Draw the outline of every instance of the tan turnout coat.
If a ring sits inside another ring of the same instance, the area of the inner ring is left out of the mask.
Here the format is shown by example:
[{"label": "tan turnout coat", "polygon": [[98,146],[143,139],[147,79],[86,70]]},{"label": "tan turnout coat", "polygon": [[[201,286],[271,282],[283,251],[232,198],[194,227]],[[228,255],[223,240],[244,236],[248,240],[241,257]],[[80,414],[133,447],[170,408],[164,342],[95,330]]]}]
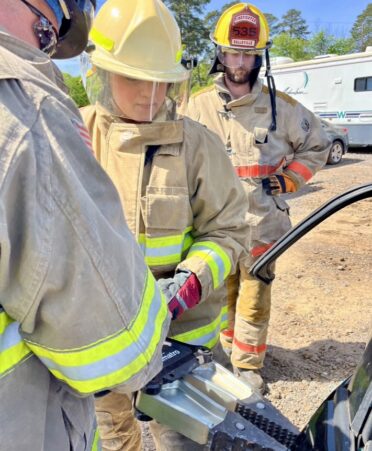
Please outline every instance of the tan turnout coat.
[{"label": "tan turnout coat", "polygon": [[[245,196],[240,183],[233,171],[219,139],[204,127],[187,118],[176,121],[158,121],[148,124],[130,124],[113,117],[98,104],[82,109],[82,115],[91,134],[95,155],[113,181],[119,192],[128,224],[143,250],[147,262],[156,278],[172,277],[176,268],[186,268],[196,274],[202,286],[202,299],[197,307],[184,313],[181,318],[171,322],[170,334],[180,340],[212,347],[217,343],[220,329],[225,324],[226,314],[221,310],[225,300],[224,280],[234,268],[246,244],[248,229],[245,220]],[[151,146],[155,146],[152,162],[145,165],[145,157]]]},{"label": "tan turnout coat", "polygon": [[74,102],[56,85],[62,81],[61,74],[45,54],[0,30],[0,286],[0,449],[8,451],[82,451],[99,448],[92,393],[114,387],[130,392],[139,389],[161,369],[161,349],[170,321],[167,305],[143,259],[142,253],[125,223],[116,190],[88,148],[88,135]]},{"label": "tan turnout coat", "polygon": [[299,190],[325,163],[328,155],[330,144],[318,118],[290,96],[278,91],[276,96],[277,114],[277,131],[269,130],[271,122],[271,108],[269,92],[259,78],[250,93],[238,99],[232,99],[223,79],[223,74],[218,74],[213,85],[198,92],[191,97],[188,107],[188,115],[193,119],[205,125],[222,139],[232,164],[244,187],[248,200],[248,220],[250,227],[250,242],[249,247],[252,257],[257,257],[291,227],[288,215],[289,207],[285,200],[278,196],[269,196],[262,190],[262,179],[271,174],[279,174],[284,173],[290,175]]}]

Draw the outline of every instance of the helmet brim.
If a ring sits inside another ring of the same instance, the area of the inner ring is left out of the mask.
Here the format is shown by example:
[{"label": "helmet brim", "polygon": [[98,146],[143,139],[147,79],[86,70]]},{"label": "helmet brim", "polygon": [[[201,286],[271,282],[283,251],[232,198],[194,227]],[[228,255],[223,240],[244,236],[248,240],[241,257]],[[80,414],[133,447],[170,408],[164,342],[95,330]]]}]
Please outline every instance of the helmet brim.
[{"label": "helmet brim", "polygon": [[63,18],[59,33],[58,42],[55,54],[53,54],[53,59],[68,59],[79,55],[85,50],[88,40],[89,33],[92,23],[94,15],[94,9],[96,4],[96,0],[86,0],[88,5],[92,5],[90,11],[84,8],[83,10],[78,7],[75,0],[64,0],[69,11],[70,19]]},{"label": "helmet brim", "polygon": [[190,71],[185,68],[182,64],[177,64],[165,71],[160,72],[147,69],[146,70],[130,66],[118,61],[110,55],[97,49],[91,53],[91,61],[93,65],[109,72],[140,80],[164,83],[180,82],[186,80],[190,77]]}]

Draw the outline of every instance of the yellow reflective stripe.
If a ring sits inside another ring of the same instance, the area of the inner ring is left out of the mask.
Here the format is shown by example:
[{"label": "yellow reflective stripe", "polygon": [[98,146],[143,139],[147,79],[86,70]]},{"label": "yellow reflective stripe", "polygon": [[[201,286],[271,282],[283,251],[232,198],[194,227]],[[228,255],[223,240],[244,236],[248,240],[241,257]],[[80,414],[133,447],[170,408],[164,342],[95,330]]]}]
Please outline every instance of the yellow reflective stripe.
[{"label": "yellow reflective stripe", "polygon": [[14,367],[20,363],[27,357],[31,355],[31,351],[23,340],[18,331],[19,323],[11,319],[4,311],[0,311],[0,377],[1,377],[10,372]]},{"label": "yellow reflective stripe", "polygon": [[183,252],[186,252],[191,246],[193,242],[193,238],[191,234],[192,226],[186,228],[182,234],[157,237],[149,237],[145,234],[140,234],[138,241],[144,254],[146,263],[150,266],[161,266],[173,264],[177,264],[181,261]]},{"label": "yellow reflective stripe", "polygon": [[221,312],[221,330],[227,329],[228,327],[228,308],[226,304],[222,309]]},{"label": "yellow reflective stripe", "polygon": [[31,349],[36,348],[38,357],[46,357],[61,365],[82,365],[98,361],[105,357],[116,353],[117,351],[129,346],[133,340],[133,336],[139,336],[143,330],[151,303],[154,292],[154,284],[151,277],[147,280],[152,282],[146,286],[141,309],[130,331],[126,329],[84,347],[72,349],[60,350],[40,346],[32,342],[28,342]]},{"label": "yellow reflective stripe", "polygon": [[180,48],[177,52],[176,54],[176,58],[175,62],[177,63],[181,62],[181,61],[183,54],[184,50],[185,52],[186,46],[185,44],[182,44]]},{"label": "yellow reflective stripe", "polygon": [[[90,393],[120,384],[128,380],[142,370],[152,358],[161,338],[164,322],[168,316],[168,308],[163,295],[156,287],[155,281],[150,271],[148,271],[141,308],[129,331],[125,329],[120,332],[90,345],[75,349],[59,350],[42,347],[35,343],[27,342],[32,351],[38,356],[56,378],[62,380],[81,393]],[[137,353],[146,346],[141,355]]]},{"label": "yellow reflective stripe", "polygon": [[90,32],[90,39],[95,43],[104,48],[106,50],[111,52],[114,47],[115,42],[111,39],[102,34],[100,31],[93,27]]},{"label": "yellow reflective stripe", "polygon": [[202,346],[205,346],[210,349],[212,349],[217,343],[219,339],[219,332],[214,338],[209,341],[204,345]]},{"label": "yellow reflective stripe", "polygon": [[91,451],[101,451],[101,443],[99,433],[98,427],[95,431],[94,437],[91,449]]},{"label": "yellow reflective stripe", "polygon": [[23,340],[16,345],[0,353],[0,378],[11,370],[17,365],[23,361],[27,356],[31,355],[31,352]]},{"label": "yellow reflective stripe", "polygon": [[173,254],[162,257],[160,256],[155,257],[145,256],[145,261],[147,265],[151,267],[156,266],[176,265],[177,264],[181,261],[181,256],[178,252],[177,254]]},{"label": "yellow reflective stripe", "polygon": [[147,247],[152,248],[156,248],[163,247],[180,244],[182,243],[186,234],[190,232],[193,228],[192,226],[188,226],[181,234],[165,236],[155,237],[149,237],[144,234],[140,233],[138,242],[141,244],[146,244]]},{"label": "yellow reflective stripe", "polygon": [[[182,342],[199,345],[205,346],[209,348],[213,348],[218,342],[221,328],[221,320],[224,309],[225,310],[225,306],[219,314],[212,322],[205,325],[196,329],[170,337]],[[227,312],[227,306],[226,309]]]},{"label": "yellow reflective stripe", "polygon": [[13,322],[15,322],[4,312],[6,311],[0,311],[0,335],[2,335],[5,331],[5,330],[8,326],[10,324]]},{"label": "yellow reflective stripe", "polygon": [[205,261],[208,265],[211,271],[212,275],[213,285],[214,289],[221,285],[230,273],[231,269],[231,263],[229,258],[225,251],[216,243],[209,241],[201,241],[193,244],[187,257],[197,257]]},{"label": "yellow reflective stripe", "polygon": [[182,250],[183,252],[189,249],[192,245],[194,240],[191,234],[189,233],[188,232],[185,236],[183,244],[183,248]]}]

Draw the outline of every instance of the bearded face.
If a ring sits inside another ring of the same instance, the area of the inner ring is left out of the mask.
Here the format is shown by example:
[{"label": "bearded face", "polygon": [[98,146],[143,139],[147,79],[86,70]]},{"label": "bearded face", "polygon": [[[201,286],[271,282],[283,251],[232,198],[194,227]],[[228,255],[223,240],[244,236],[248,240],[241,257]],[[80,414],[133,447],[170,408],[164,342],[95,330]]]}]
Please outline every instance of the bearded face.
[{"label": "bearded face", "polygon": [[247,69],[242,67],[233,69],[228,67],[225,68],[225,73],[229,80],[234,83],[237,84],[245,84],[249,82],[250,77],[251,69]]},{"label": "bearded face", "polygon": [[250,75],[252,71],[256,66],[256,54],[254,54],[250,51],[247,51],[224,48],[218,48],[218,58],[221,63],[225,66],[225,71],[226,75],[230,81],[236,84],[244,84],[250,82]]}]

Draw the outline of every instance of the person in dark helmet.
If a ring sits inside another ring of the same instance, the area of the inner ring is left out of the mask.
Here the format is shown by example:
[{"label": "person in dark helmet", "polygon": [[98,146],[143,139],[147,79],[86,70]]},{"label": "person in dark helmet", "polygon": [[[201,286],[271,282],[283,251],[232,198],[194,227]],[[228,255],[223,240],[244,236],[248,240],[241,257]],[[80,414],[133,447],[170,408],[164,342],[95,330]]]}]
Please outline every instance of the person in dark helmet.
[{"label": "person in dark helmet", "polygon": [[[249,268],[273,243],[291,227],[288,205],[280,194],[297,191],[325,164],[329,150],[329,142],[319,120],[301,104],[286,94],[275,90],[274,80],[270,72],[269,49],[271,44],[269,40],[269,28],[264,14],[252,4],[238,3],[223,11],[210,38],[216,46],[216,56],[210,72],[215,75],[214,85],[194,94],[189,100],[188,115],[193,119],[199,121],[221,137],[237,174],[240,178],[248,199],[249,246],[247,250],[248,256],[241,260],[237,272],[228,279],[228,328],[220,334],[223,346],[231,356],[232,363],[237,374],[261,391],[265,388],[259,371],[263,364],[265,353],[271,301],[271,287],[249,276]],[[265,57],[267,85],[262,84],[259,74]]]},{"label": "person in dark helmet", "polygon": [[10,451],[75,451],[98,450],[100,446],[95,419],[93,394],[109,389],[121,392],[133,392],[144,385],[161,370],[161,348],[169,327],[170,317],[167,303],[145,263],[141,252],[124,220],[119,197],[112,183],[93,157],[88,133],[73,102],[65,93],[61,75],[48,56],[62,58],[75,56],[85,48],[93,14],[94,3],[89,1],[58,0],[1,0],[0,19],[0,296],[0,449]]}]

